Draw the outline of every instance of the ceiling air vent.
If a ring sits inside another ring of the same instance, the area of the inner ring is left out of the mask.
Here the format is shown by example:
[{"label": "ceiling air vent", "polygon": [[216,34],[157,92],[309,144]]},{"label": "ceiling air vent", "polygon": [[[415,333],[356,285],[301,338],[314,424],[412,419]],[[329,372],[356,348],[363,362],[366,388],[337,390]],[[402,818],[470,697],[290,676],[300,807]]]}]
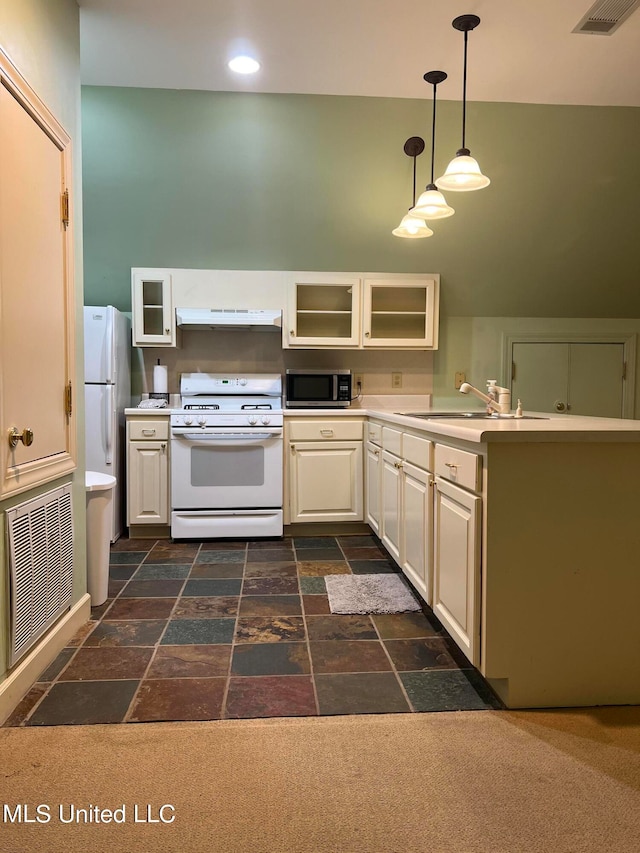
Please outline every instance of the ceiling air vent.
[{"label": "ceiling air vent", "polygon": [[640,5],[640,0],[597,0],[572,31],[576,33],[604,35],[611,35]]}]

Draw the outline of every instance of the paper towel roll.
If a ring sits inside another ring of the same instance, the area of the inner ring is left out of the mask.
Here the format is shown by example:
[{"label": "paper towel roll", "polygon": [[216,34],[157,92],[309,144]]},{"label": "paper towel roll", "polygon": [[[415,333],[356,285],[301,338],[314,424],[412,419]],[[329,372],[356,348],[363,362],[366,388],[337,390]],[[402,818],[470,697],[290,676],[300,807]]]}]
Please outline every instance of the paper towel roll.
[{"label": "paper towel roll", "polygon": [[166,365],[158,364],[154,366],[153,373],[153,385],[154,393],[168,393],[168,374]]}]

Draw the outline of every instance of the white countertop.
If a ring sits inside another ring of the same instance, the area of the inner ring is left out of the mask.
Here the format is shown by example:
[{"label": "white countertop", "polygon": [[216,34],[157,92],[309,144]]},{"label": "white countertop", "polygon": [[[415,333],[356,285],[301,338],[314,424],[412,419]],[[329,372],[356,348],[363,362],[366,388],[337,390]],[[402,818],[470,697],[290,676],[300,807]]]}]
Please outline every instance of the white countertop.
[{"label": "white countertop", "polygon": [[[426,395],[411,397],[406,395],[381,398],[365,398],[361,401],[367,405],[355,405],[345,409],[284,409],[285,418],[344,417],[369,417],[394,425],[408,428],[438,436],[449,437],[474,443],[493,442],[556,442],[560,441],[615,442],[640,442],[640,420],[631,420],[526,412],[541,419],[492,418],[463,420],[442,418],[429,421],[397,413],[404,411],[429,411],[429,405],[423,405]],[[157,409],[125,408],[126,417],[169,417],[171,408]],[[475,407],[456,411],[483,411]],[[447,407],[437,407],[434,411],[446,411]]]}]

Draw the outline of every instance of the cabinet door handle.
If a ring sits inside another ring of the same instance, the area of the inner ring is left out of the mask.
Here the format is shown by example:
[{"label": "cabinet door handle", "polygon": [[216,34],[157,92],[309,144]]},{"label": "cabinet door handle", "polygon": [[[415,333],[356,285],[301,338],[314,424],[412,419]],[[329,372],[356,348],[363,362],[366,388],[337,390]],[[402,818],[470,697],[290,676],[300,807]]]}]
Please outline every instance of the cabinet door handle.
[{"label": "cabinet door handle", "polygon": [[290,335],[291,337],[295,337],[295,332],[292,328],[290,331]]},{"label": "cabinet door handle", "polygon": [[454,463],[446,462],[445,461],[445,466],[449,468],[451,470],[457,470],[458,465]]},{"label": "cabinet door handle", "polygon": [[379,450],[374,450],[373,453],[375,456],[379,456]]},{"label": "cabinet door handle", "polygon": [[161,443],[161,448],[164,453],[166,450],[166,443]]},{"label": "cabinet door handle", "polygon": [[165,334],[170,334],[170,328],[165,328]]},{"label": "cabinet door handle", "polygon": [[365,337],[370,337],[370,331],[365,331]]},{"label": "cabinet door handle", "polygon": [[333,429],[321,429],[320,431],[321,435],[325,436],[329,436],[329,437],[334,435],[334,433]]},{"label": "cabinet door handle", "polygon": [[10,448],[14,449],[17,445],[19,441],[22,441],[24,446],[29,446],[33,443],[34,433],[30,428],[24,428],[21,434],[16,427],[12,427],[8,432],[8,440]]},{"label": "cabinet door handle", "polygon": [[147,429],[142,429],[142,433],[143,435],[152,436],[156,434],[156,429],[146,428]]}]

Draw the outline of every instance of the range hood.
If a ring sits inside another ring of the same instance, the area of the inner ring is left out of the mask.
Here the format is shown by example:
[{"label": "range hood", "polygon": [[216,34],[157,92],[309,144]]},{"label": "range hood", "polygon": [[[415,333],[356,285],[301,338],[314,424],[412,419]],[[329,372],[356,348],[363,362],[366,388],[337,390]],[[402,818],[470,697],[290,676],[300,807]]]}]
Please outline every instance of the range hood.
[{"label": "range hood", "polygon": [[221,329],[252,330],[267,330],[280,331],[282,326],[282,310],[220,309],[196,308],[176,308],[176,321],[178,326],[188,330],[217,330]]}]

